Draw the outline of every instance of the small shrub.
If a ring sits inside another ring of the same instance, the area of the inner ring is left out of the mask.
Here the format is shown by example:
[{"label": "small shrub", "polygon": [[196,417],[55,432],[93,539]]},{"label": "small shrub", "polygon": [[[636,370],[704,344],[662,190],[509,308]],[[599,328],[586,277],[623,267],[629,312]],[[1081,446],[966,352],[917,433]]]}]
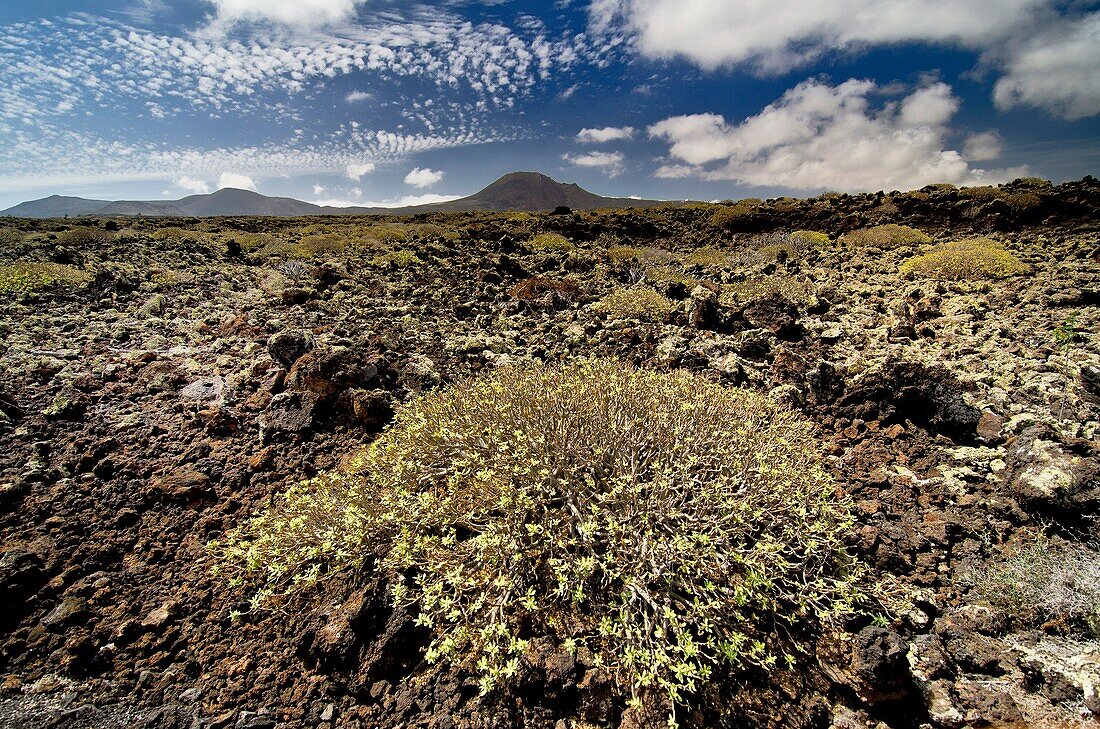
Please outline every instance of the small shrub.
[{"label": "small shrub", "polygon": [[644,273],[644,279],[653,283],[670,284],[680,284],[690,289],[699,284],[699,280],[686,274],[677,268],[670,266],[650,266],[645,268]]},{"label": "small shrub", "polygon": [[1019,187],[1048,188],[1052,186],[1052,181],[1038,177],[1022,177],[1014,180],[1009,185]]},{"label": "small shrub", "polygon": [[1007,194],[1003,198],[1007,206],[1018,212],[1026,211],[1041,205],[1042,201],[1040,197],[1035,192],[1015,192]]},{"label": "small shrub", "polygon": [[794,241],[804,244],[808,248],[827,248],[832,242],[829,236],[823,232],[810,230],[796,230],[790,234],[790,238]]},{"label": "small shrub", "polygon": [[908,259],[901,264],[899,271],[903,273],[912,273],[917,276],[942,280],[963,280],[994,279],[1023,274],[1030,270],[1028,265],[1020,261],[1016,256],[988,238],[976,238],[939,245],[928,253]]},{"label": "small shrub", "polygon": [[348,245],[349,241],[345,236],[337,233],[322,233],[303,236],[298,244],[302,249],[312,255],[337,254],[342,253]]},{"label": "small shrub", "polygon": [[375,256],[370,261],[371,265],[377,266],[403,268],[422,265],[424,261],[418,257],[415,252],[407,249],[400,249]]},{"label": "small shrub", "polygon": [[632,286],[634,287],[616,289],[602,299],[596,306],[615,318],[660,322],[667,318],[674,308],[671,300],[650,288],[643,286]]},{"label": "small shrub", "polygon": [[856,246],[869,246],[881,248],[891,248],[909,245],[931,243],[932,239],[926,234],[919,230],[907,226],[894,224],[887,224],[850,232],[843,235],[841,241]]},{"label": "small shrub", "polygon": [[731,308],[736,308],[747,305],[776,294],[780,295],[793,303],[806,303],[813,297],[813,286],[807,279],[781,275],[770,276],[759,276],[723,285],[719,293],[719,304]]},{"label": "small shrub", "polygon": [[664,249],[652,246],[642,248],[636,247],[616,245],[607,249],[608,256],[611,262],[616,264],[636,261],[643,266],[666,264],[677,260],[676,254]]},{"label": "small shrub", "polygon": [[1024,625],[1034,627],[1053,621],[1079,626],[1100,639],[1100,553],[1080,546],[1053,544],[1049,539],[1040,538],[969,577],[979,595]]},{"label": "small shrub", "polygon": [[720,269],[729,267],[731,262],[728,252],[717,248],[709,247],[694,250],[684,258],[684,264],[690,266],[699,266],[705,268]]},{"label": "small shrub", "polygon": [[92,275],[86,271],[71,266],[46,262],[19,262],[0,267],[0,293],[11,294],[25,293],[55,287],[87,285],[92,279]]},{"label": "small shrub", "polygon": [[757,213],[763,202],[757,198],[746,198],[729,205],[723,205],[715,211],[710,220],[711,225],[718,227],[728,227],[751,217]]},{"label": "small shrub", "polygon": [[576,300],[582,293],[580,288],[575,282],[565,279],[556,279],[539,276],[534,276],[521,281],[513,286],[509,291],[509,295],[513,298],[520,301],[532,301],[543,297],[549,293],[568,301]]},{"label": "small shrub", "polygon": [[269,234],[263,233],[242,232],[230,234],[227,239],[236,241],[242,251],[248,253],[256,251],[270,244],[274,243],[274,238]]},{"label": "small shrub", "polygon": [[114,234],[103,229],[91,227],[78,227],[60,233],[57,238],[59,244],[70,246],[85,247],[92,247],[104,245],[111,242],[115,238]]},{"label": "small shrub", "polygon": [[573,250],[574,246],[562,235],[551,233],[544,233],[535,236],[526,242],[526,247],[533,252],[538,252],[567,253]]},{"label": "small shrub", "polygon": [[989,201],[994,199],[1003,198],[1005,195],[1004,191],[999,188],[991,186],[978,186],[974,187],[964,187],[959,189],[959,193],[960,197],[966,198],[978,201]]},{"label": "small shrub", "polygon": [[708,681],[716,667],[794,665],[805,646],[792,636],[822,627],[854,597],[855,570],[842,545],[853,522],[848,501],[836,495],[807,421],[752,391],[725,388],[697,374],[636,370],[613,361],[587,360],[558,367],[508,368],[420,397],[401,410],[392,426],[345,469],[297,486],[217,548],[233,581],[259,578],[262,598],[321,578],[322,571],[356,567],[373,555],[392,579],[395,602],[415,606],[432,637],[425,659],[477,668],[485,692],[513,676],[533,639],[550,639],[570,653],[586,647],[618,680],[624,698],[658,692],[677,704]]},{"label": "small shrub", "polygon": [[0,228],[0,246],[5,246],[9,247],[17,245],[24,240],[24,233],[19,230],[11,228]]}]

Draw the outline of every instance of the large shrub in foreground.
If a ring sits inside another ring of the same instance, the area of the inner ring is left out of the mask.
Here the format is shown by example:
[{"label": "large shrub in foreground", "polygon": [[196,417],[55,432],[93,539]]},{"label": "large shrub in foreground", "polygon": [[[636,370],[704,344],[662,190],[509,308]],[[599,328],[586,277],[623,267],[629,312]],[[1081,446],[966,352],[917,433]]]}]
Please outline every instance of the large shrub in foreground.
[{"label": "large shrub in foreground", "polygon": [[903,273],[910,273],[922,277],[944,280],[963,280],[996,279],[1027,273],[1031,268],[996,242],[986,238],[976,238],[942,244],[923,254],[904,261],[898,270]]},{"label": "large shrub in foreground", "polygon": [[809,424],[756,393],[723,387],[698,375],[637,370],[612,361],[590,360],[558,367],[502,370],[420,398],[403,408],[392,425],[347,469],[301,485],[231,538],[222,553],[241,580],[251,573],[267,585],[261,597],[319,578],[320,571],[358,565],[373,554],[392,577],[396,602],[414,605],[434,638],[425,657],[477,666],[485,691],[515,672],[530,638],[549,636],[571,651],[586,645],[634,697],[657,690],[675,702],[707,680],[718,664],[771,666],[778,661],[794,662],[798,648],[791,636],[813,628],[851,597],[853,576],[841,543],[852,522],[847,502],[837,496],[821,462]]}]

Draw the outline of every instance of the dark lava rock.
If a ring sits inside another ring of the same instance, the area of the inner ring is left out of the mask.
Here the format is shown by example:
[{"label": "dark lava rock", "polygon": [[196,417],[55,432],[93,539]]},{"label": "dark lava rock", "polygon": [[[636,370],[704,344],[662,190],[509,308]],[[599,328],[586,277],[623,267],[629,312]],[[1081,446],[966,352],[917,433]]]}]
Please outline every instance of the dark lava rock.
[{"label": "dark lava rock", "polygon": [[11,617],[17,617],[16,613],[22,613],[17,608],[21,605],[40,588],[45,580],[43,559],[38,554],[17,548],[7,550],[0,554],[0,599],[6,607],[4,611]]},{"label": "dark lava rock", "polygon": [[307,331],[284,331],[271,336],[267,343],[267,351],[274,361],[289,370],[299,358],[314,348],[314,340],[312,334]]},{"label": "dark lava rock", "polygon": [[287,391],[273,395],[267,409],[260,417],[260,423],[261,431],[266,435],[276,432],[301,433],[307,431],[313,425],[315,412],[318,402],[318,397],[312,393],[296,391]]},{"label": "dark lava rock", "polygon": [[794,304],[779,294],[774,294],[750,304],[745,310],[743,316],[753,327],[766,329],[775,334],[778,338],[786,340],[796,340],[801,336],[802,328],[798,321],[798,311]]},{"label": "dark lava rock", "polygon": [[379,373],[379,367],[375,363],[364,358],[357,352],[350,349],[341,348],[326,350],[315,350],[304,355],[295,362],[287,377],[287,388],[294,390],[309,392],[320,398],[326,398],[348,388],[362,387],[373,382]]}]

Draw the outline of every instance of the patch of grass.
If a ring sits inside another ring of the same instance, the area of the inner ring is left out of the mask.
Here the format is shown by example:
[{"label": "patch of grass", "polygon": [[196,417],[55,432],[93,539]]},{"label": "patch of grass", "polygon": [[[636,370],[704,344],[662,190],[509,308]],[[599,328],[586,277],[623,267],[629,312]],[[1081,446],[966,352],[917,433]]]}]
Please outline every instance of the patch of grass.
[{"label": "patch of grass", "polygon": [[659,322],[665,320],[673,310],[674,306],[671,300],[646,286],[634,286],[627,288],[619,288],[602,298],[597,305],[599,309],[606,312],[614,318]]},{"label": "patch of grass", "polygon": [[903,262],[898,270],[902,273],[911,273],[920,277],[944,280],[962,280],[995,279],[1027,273],[1031,268],[997,243],[987,238],[975,238],[940,245],[925,254],[913,257]]},{"label": "patch of grass", "polygon": [[688,254],[683,260],[684,264],[688,266],[699,266],[704,268],[717,269],[728,268],[731,264],[731,260],[728,252],[714,247],[706,247],[697,249]]},{"label": "patch of grass", "polygon": [[215,548],[233,581],[260,580],[259,601],[321,578],[322,572],[357,567],[374,554],[392,581],[394,602],[415,607],[432,638],[425,660],[476,667],[484,693],[515,676],[531,641],[549,638],[570,654],[585,647],[618,679],[622,700],[657,694],[670,709],[708,682],[716,668],[794,666],[807,647],[791,636],[823,627],[855,597],[855,569],[843,546],[853,522],[849,503],[837,494],[816,445],[811,424],[753,391],[725,388],[695,373],[637,370],[610,360],[587,360],[556,367],[508,368],[423,396],[402,409],[391,426],[345,469],[298,486]]},{"label": "patch of grass", "polygon": [[88,284],[94,278],[89,272],[71,266],[46,262],[19,262],[6,266],[0,266],[0,293],[9,294],[26,293],[56,287],[76,287]]},{"label": "patch of grass", "polygon": [[534,252],[561,253],[567,253],[573,250],[574,246],[563,235],[552,233],[544,233],[535,236],[528,240],[525,245],[528,249]]},{"label": "patch of grass", "polygon": [[854,246],[867,246],[888,249],[908,245],[932,243],[932,239],[928,235],[917,229],[902,225],[894,224],[887,224],[849,232],[843,235],[841,241]]}]

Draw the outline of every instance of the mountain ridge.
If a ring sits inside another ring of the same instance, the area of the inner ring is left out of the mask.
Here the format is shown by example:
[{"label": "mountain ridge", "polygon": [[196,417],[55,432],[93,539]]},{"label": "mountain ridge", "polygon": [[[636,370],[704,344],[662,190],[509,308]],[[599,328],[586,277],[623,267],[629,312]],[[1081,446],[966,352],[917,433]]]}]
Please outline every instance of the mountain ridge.
[{"label": "mountain ridge", "polygon": [[581,211],[604,207],[651,207],[664,201],[601,196],[572,183],[563,183],[539,172],[513,172],[504,175],[472,195],[450,201],[394,208],[380,207],[343,207],[323,206],[287,197],[276,197],[236,188],[223,188],[212,193],[193,195],[176,200],[143,201],[139,200],[106,201],[56,195],[20,203],[0,212],[0,216],[43,218],[94,216],[130,216],[159,217],[180,216],[203,217],[246,215],[281,217],[309,215],[408,215],[433,212],[504,211],[541,212],[564,206]]}]

